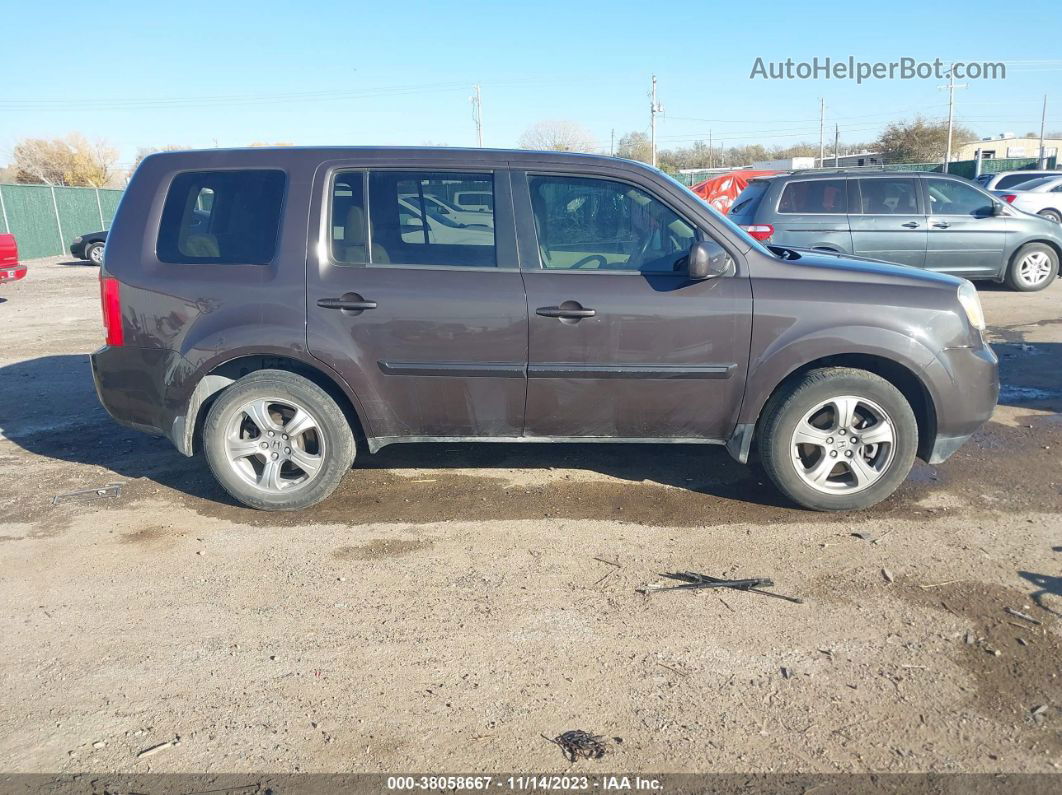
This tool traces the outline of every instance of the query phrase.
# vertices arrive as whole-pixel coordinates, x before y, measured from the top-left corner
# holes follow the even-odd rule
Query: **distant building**
[[[788,158],[769,161],[760,161],[752,163],[750,168],[756,170],[775,170],[782,171],[810,169],[815,168],[817,158],[811,157],[792,157]]]
[[[837,167],[870,167],[883,165],[885,161],[884,155],[880,152],[873,152],[865,151],[863,152],[842,154],[836,158],[832,156],[824,156],[820,164],[822,168]]]
[[[1006,159],[1039,158],[1040,137],[1018,137],[1013,134],[1005,132],[996,137],[986,138],[980,140],[964,142],[958,145],[953,152],[953,160],[974,160],[979,148],[983,159]],[[1055,138],[1043,140],[1045,150],[1044,157],[1056,156],[1062,146],[1062,139]]]

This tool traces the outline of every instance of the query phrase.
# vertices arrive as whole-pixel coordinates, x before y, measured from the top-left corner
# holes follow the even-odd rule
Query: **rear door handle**
[[[335,309],[359,312],[365,310],[377,308],[378,305],[376,301],[366,300],[356,293],[348,293],[338,298],[324,298],[320,299],[316,302],[318,307],[329,309]]]
[[[579,319],[588,318],[596,316],[596,310],[579,306],[576,302],[565,302],[565,304],[577,304],[574,306],[554,306],[540,307],[536,309],[536,314],[544,317],[564,319]]]
[[[912,221],[901,224],[906,228],[914,229],[919,227],[919,223]]]
[[[936,228],[945,229],[950,228],[950,224],[946,222],[937,222],[932,225]]]

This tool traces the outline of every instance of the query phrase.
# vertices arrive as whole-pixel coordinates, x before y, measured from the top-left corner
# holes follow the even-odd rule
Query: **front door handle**
[[[936,228],[945,229],[950,228],[950,224],[946,222],[936,222],[932,225]]]
[[[357,293],[346,293],[338,298],[321,298],[316,302],[318,307],[329,309],[336,309],[354,313],[359,313],[365,310],[377,308],[378,305],[376,301],[366,300]]]
[[[536,314],[544,317],[553,318],[557,318],[563,320],[579,320],[596,316],[596,310],[582,307],[578,302],[572,301],[566,301],[558,306],[552,306],[540,307],[536,309]]]
[[[902,226],[906,228],[914,229],[919,227],[918,223],[913,221],[910,221],[902,224]]]

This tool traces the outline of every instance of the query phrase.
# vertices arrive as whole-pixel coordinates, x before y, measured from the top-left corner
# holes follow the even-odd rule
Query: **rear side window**
[[[272,260],[276,251],[286,179],[284,172],[277,170],[188,171],[175,177],[168,192],[161,219],[157,244],[157,256],[160,261],[178,264],[266,264]]]
[[[1023,174],[1014,174],[1001,177],[996,184],[995,189],[1001,189],[1013,187],[1021,183],[1034,179],[1040,175],[1034,172]]]
[[[796,214],[847,214],[847,180],[841,178],[835,180],[808,180],[791,182],[786,185],[779,201],[778,212]]]
[[[469,173],[393,171],[374,171],[369,176],[369,223],[371,248],[369,256],[373,264],[414,265],[436,265],[460,267],[496,267],[494,219],[493,206],[493,175]],[[484,201],[483,210],[458,220],[451,208],[455,198],[472,191]]]
[[[918,188],[917,180],[910,178],[859,179],[859,186],[861,197],[861,212],[865,214],[886,215],[891,214],[910,215],[919,213]]]

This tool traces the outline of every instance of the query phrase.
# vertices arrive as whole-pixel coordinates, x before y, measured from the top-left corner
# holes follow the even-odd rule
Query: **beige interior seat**
[[[344,231],[343,261],[355,263],[366,262],[366,227],[363,207],[353,206],[348,209],[345,220]],[[374,241],[371,248],[373,263],[390,263],[390,258],[385,248]]]

